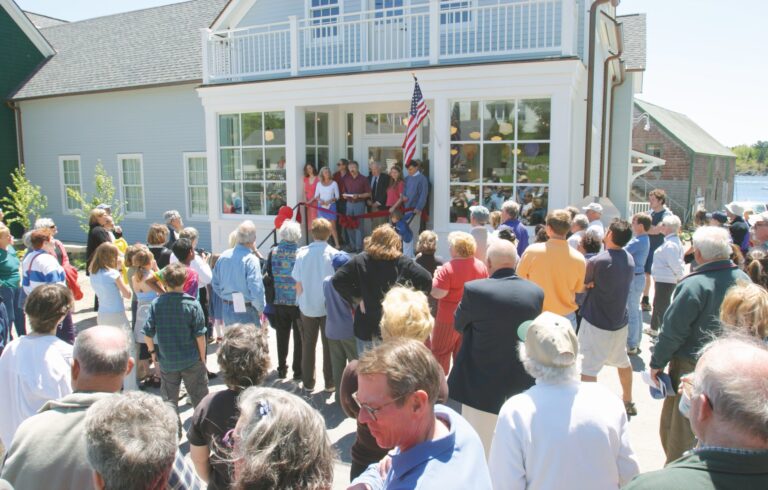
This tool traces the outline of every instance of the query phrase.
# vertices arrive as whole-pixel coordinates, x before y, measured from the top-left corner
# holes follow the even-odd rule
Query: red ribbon
[[[337,216],[339,224],[344,228],[351,229],[355,229],[359,228],[361,219],[369,219],[389,216],[390,212],[388,210],[372,212],[359,215],[350,216],[333,211],[331,209],[323,208],[303,202],[300,203],[300,205]],[[426,222],[428,215],[423,209],[421,213],[422,220]],[[415,208],[406,208],[402,211],[405,213],[413,210]]]

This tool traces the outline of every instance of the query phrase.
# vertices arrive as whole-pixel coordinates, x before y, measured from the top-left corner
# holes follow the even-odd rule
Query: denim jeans
[[[645,276],[643,272],[635,275],[631,283],[627,301],[628,319],[628,324],[629,330],[627,344],[627,348],[635,348],[639,346],[642,335],[642,328],[643,324],[642,315],[640,304],[645,284]]]
[[[363,233],[362,222],[357,228],[350,228],[346,229],[347,234],[351,245],[355,251],[362,251],[363,245]],[[364,201],[355,202],[347,201],[346,206],[346,214],[349,216],[356,216],[365,214],[366,210],[366,206]]]
[[[578,332],[578,325],[576,312],[572,312],[566,315],[564,317],[570,321],[575,332]]]
[[[22,288],[13,288],[2,286],[0,289],[0,301],[5,304],[9,320],[9,321],[14,323],[17,338],[26,335],[26,327],[25,318],[23,310],[23,293]],[[9,330],[9,340],[10,338],[10,328]]]
[[[246,303],[246,311],[242,313],[238,313],[234,311],[234,306],[232,303],[222,302],[222,317],[225,327],[240,323],[246,324],[250,323],[260,327],[260,314],[250,303]]]

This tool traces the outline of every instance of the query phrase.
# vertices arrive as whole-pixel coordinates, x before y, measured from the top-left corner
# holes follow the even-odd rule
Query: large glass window
[[[81,208],[80,204],[77,200],[70,196],[69,190],[81,194],[82,190],[81,185],[80,156],[61,156],[59,159],[62,177],[65,211],[69,212],[77,210]]]
[[[144,204],[143,179],[143,164],[142,155],[136,154],[134,155],[118,155],[122,191],[126,215],[130,215],[143,216],[145,211]]]
[[[205,153],[189,153],[184,155],[184,160],[186,169],[188,202],[188,216],[193,217],[206,218],[208,215],[208,190],[207,167],[207,159]]]
[[[451,110],[450,184],[451,196],[450,221],[460,223],[468,222],[468,208],[473,205],[482,204],[492,211],[500,209],[503,201],[514,198],[521,204],[523,220],[526,224],[533,225],[544,222],[548,206],[550,135],[550,99],[512,99],[508,100],[463,101],[453,102]]]
[[[315,168],[317,173],[321,167],[329,165],[329,117],[328,113],[314,112],[305,112],[305,119],[306,157],[306,163],[311,163]]]
[[[408,113],[391,113],[369,114],[365,114],[365,133],[369,135],[405,134],[406,130]]]
[[[284,112],[255,112],[257,113],[225,114],[219,116],[219,149],[222,213],[227,214],[275,215],[280,207],[286,203],[285,138],[285,121]]]
[[[346,118],[346,124],[347,128],[346,137],[346,158],[349,160],[354,160],[354,113],[347,113]]]

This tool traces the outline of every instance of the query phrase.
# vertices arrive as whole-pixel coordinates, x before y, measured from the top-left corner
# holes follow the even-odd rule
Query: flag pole
[[[442,144],[438,138],[436,132],[434,125],[431,120],[431,110],[427,115],[428,120],[429,118],[430,134],[432,138],[435,142],[436,142],[438,146],[442,146]],[[418,83],[418,80],[415,74],[415,72],[411,72],[411,74],[413,78],[415,83]]]

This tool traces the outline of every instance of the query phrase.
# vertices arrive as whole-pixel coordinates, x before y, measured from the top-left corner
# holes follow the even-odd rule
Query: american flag
[[[404,166],[407,166],[414,156],[416,149],[416,141],[417,129],[429,112],[417,80],[415,80],[415,85],[410,108],[406,134],[402,147],[404,150]]]

